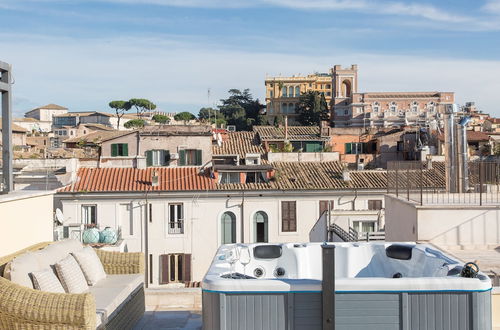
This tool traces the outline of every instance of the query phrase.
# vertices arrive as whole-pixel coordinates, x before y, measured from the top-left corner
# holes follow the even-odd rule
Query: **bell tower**
[[[343,100],[347,98],[351,98],[353,93],[357,93],[358,89],[358,68],[356,64],[352,64],[350,68],[344,68],[340,65],[336,65],[331,69],[333,90],[333,96],[335,99],[339,99]],[[338,102],[334,102],[335,105]]]

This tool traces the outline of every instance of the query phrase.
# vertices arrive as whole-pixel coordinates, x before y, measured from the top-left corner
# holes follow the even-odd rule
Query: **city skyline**
[[[89,110],[109,111],[107,104],[110,100],[138,97],[150,98],[163,111],[198,111],[200,107],[211,105],[226,95],[229,88],[247,88],[263,102],[266,76],[293,75],[326,72],[335,64],[358,64],[362,73],[359,82],[360,91],[455,91],[457,103],[475,101],[480,109],[494,116],[500,115],[498,100],[500,62],[496,56],[500,51],[500,1],[483,1],[472,4],[466,1],[431,1],[415,3],[402,1],[334,1],[320,0],[304,2],[286,0],[250,1],[178,1],[160,0],[128,1],[120,0],[98,1],[16,1],[2,0],[0,4],[0,17],[3,23],[1,53],[6,61],[12,63],[15,81],[13,92],[14,115],[18,117],[33,108],[49,103],[56,103],[68,107],[70,111]],[[211,98],[207,97],[207,88],[211,88]]]

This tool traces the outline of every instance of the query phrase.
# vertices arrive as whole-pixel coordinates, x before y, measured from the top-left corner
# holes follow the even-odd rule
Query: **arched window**
[[[397,110],[397,106],[396,102],[391,102],[389,108],[391,112],[396,112]]]
[[[281,112],[284,114],[286,114],[288,111],[288,107],[287,103],[283,103],[282,106]]]
[[[418,102],[414,101],[413,100],[411,107],[412,112],[418,112]]]
[[[428,103],[428,112],[429,112],[433,113],[435,110],[435,103],[431,101],[431,102]]]
[[[289,97],[293,97],[294,95],[294,88],[295,87],[291,86],[289,88]]]
[[[267,243],[268,241],[268,216],[266,212],[263,211],[259,211],[255,213],[254,218],[254,241],[257,243]]]
[[[300,86],[296,86],[295,89],[295,97],[299,97],[301,93],[300,92]]]
[[[380,112],[380,106],[379,102],[374,102],[374,104],[372,106],[373,112],[377,113]]]
[[[291,103],[289,103],[288,106],[288,113],[295,113],[295,104]]]
[[[282,89],[282,97],[287,97],[287,94],[288,88],[284,86]]]
[[[222,214],[221,221],[221,243],[223,244],[227,244],[236,243],[236,217],[234,213],[229,211],[227,211]]]
[[[342,95],[345,97],[351,97],[351,82],[348,80],[344,80],[342,83]]]

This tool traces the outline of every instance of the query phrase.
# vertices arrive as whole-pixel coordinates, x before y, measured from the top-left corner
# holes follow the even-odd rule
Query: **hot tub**
[[[460,276],[463,264],[430,245],[410,243],[378,243],[327,243],[335,246],[335,291],[335,329],[389,330],[394,329],[448,329],[452,330],[471,329],[491,329],[491,280],[480,271],[474,279]],[[203,324],[204,330],[263,329],[322,329],[322,243],[287,243],[283,244],[233,244],[220,246],[202,283]]]

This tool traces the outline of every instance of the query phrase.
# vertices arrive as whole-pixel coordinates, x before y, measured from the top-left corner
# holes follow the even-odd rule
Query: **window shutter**
[[[121,156],[128,156],[128,144],[123,144],[123,155]]]
[[[116,144],[111,144],[111,155],[112,157],[116,157],[118,153],[118,145]]]
[[[322,200],[324,201],[319,201],[319,211],[320,217],[324,212],[328,211],[328,202],[330,201],[326,201]]]
[[[183,257],[183,268],[182,272],[183,274],[183,278],[184,282],[190,282],[191,280],[191,254],[184,254]]]
[[[183,149],[179,151],[179,166],[185,166],[186,163],[185,150],[183,150]]]
[[[345,154],[351,154],[352,148],[351,150],[352,146],[351,148],[351,143],[346,143],[345,146]]]
[[[195,161],[196,165],[202,165],[202,150],[196,150],[195,155]]]
[[[168,166],[170,161],[170,154],[169,150],[163,150],[163,164],[164,166]]]
[[[146,165],[149,166],[147,167],[152,166],[153,162],[153,157],[152,152],[153,151],[150,150],[146,151]]]
[[[165,284],[169,283],[169,255],[165,254],[161,255],[160,256],[160,284]]]
[[[289,227],[290,231],[296,231],[296,202],[288,202],[290,203],[289,210]]]

